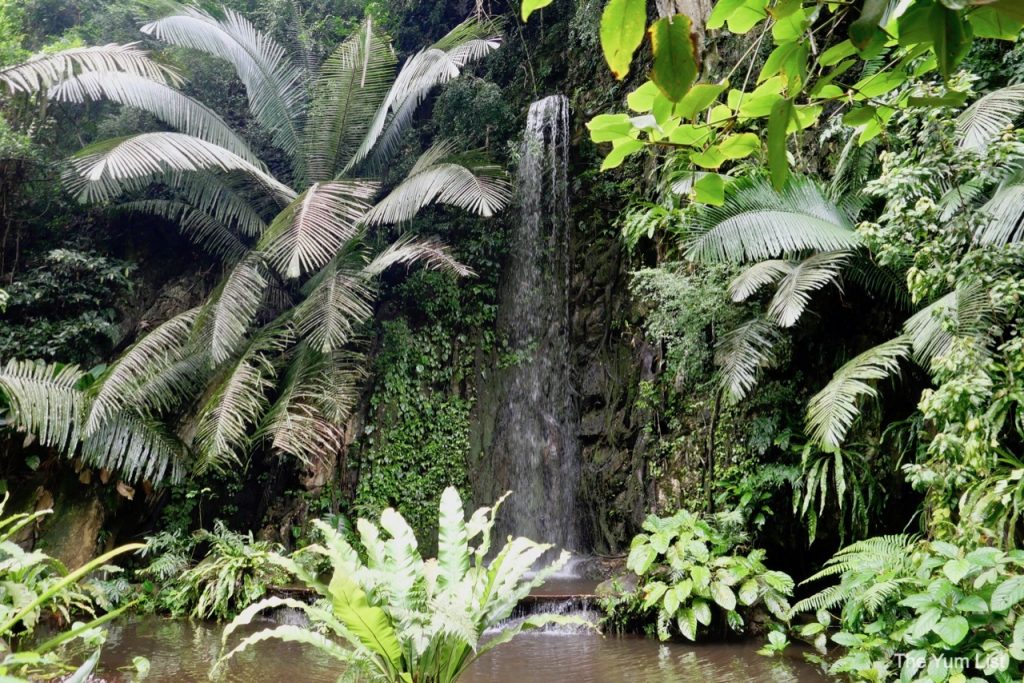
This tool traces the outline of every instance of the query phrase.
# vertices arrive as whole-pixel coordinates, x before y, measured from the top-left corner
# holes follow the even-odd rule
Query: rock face
[[[97,541],[106,517],[106,512],[102,503],[96,495],[64,497],[64,502],[45,523],[44,530],[38,542],[39,547],[63,562],[70,571],[84,565],[97,555]]]

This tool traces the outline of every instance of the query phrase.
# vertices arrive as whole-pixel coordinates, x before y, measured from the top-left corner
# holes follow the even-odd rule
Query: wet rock
[[[106,517],[106,512],[99,498],[94,495],[88,495],[74,500],[58,508],[46,523],[46,527],[40,540],[40,547],[46,552],[61,560],[70,571],[84,565],[96,555],[98,537]]]

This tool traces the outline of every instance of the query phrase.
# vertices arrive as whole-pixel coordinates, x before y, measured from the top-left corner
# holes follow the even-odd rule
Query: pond
[[[757,655],[758,643],[691,645],[676,643],[663,644],[653,639],[576,633],[530,633],[496,649],[474,664],[461,683],[815,683],[826,680],[815,668],[795,655],[779,660]],[[145,655],[151,662],[150,683],[206,682],[208,672],[219,651],[222,625],[155,618],[147,618],[112,626],[104,653],[102,679],[112,682],[129,680],[127,675],[116,672],[118,667],[128,666],[135,655]],[[339,672],[326,660],[307,648],[271,640],[235,659],[224,680],[234,683],[334,683]],[[258,625],[261,629],[279,622],[268,622]]]

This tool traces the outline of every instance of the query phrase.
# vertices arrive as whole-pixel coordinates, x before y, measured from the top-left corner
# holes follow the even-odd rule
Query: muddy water
[[[795,657],[781,660],[756,655],[757,644],[691,646],[678,643],[661,644],[651,639],[583,634],[530,633],[496,649],[474,664],[460,683],[813,683],[826,680],[812,667]],[[207,681],[207,674],[219,651],[222,626],[149,618],[112,627],[104,653],[102,677],[108,681],[128,681],[128,676],[117,672],[118,667],[129,665],[134,655],[145,655],[151,662],[150,683],[179,683]],[[237,658],[224,680],[233,683],[324,683],[336,681],[338,673],[331,663],[308,648],[270,640]],[[268,620],[258,628],[276,625]]]

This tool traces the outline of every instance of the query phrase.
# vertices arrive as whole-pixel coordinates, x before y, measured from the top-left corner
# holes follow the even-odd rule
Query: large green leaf
[[[394,628],[386,612],[381,608],[369,604],[366,594],[355,581],[336,572],[329,586],[334,611],[351,633],[355,635],[364,646],[384,659],[392,670],[399,670],[401,661],[401,648]]]
[[[633,56],[643,39],[646,26],[646,0],[609,0],[602,14],[600,29],[600,39],[606,60],[614,76],[621,81],[628,73]]]
[[[659,19],[649,29],[654,59],[650,77],[668,99],[674,102],[680,101],[688,91],[696,79],[699,68],[699,56],[697,52],[696,37],[692,34],[691,21],[686,15],[679,14]]]
[[[469,556],[468,537],[461,498],[456,488],[451,486],[446,488],[442,494],[439,507],[438,554],[438,563],[440,570],[438,581],[438,587],[451,589],[458,585],[462,580],[469,567]]]

